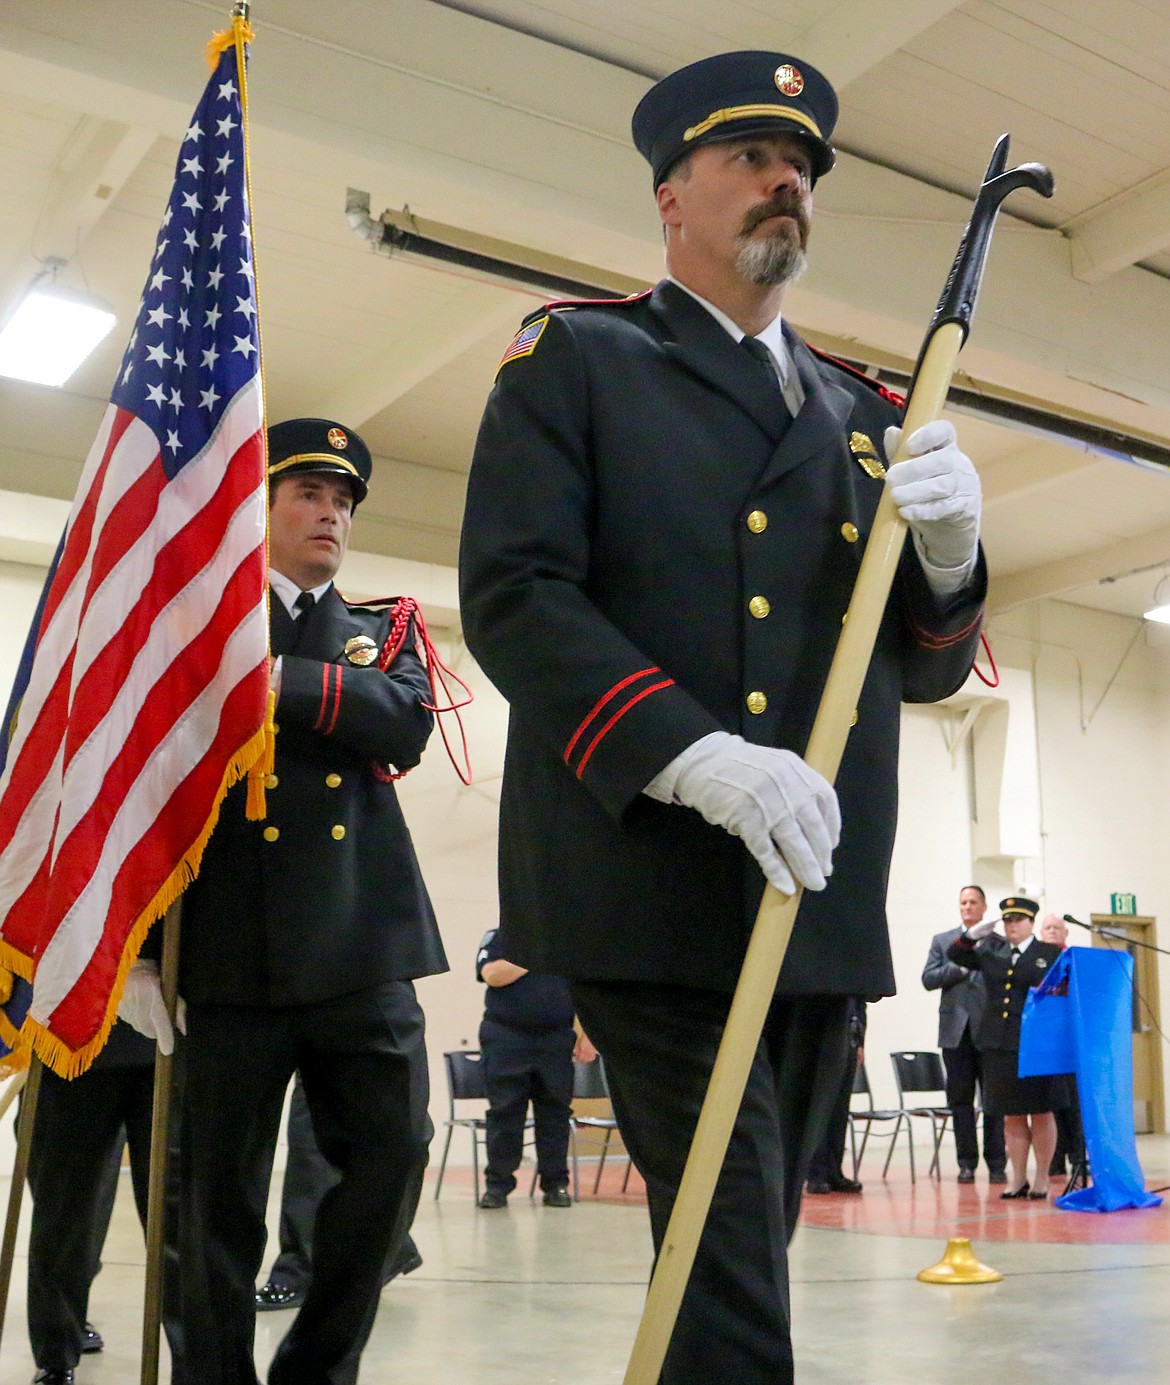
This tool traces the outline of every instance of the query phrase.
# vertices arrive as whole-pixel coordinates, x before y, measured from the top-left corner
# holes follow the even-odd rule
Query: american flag
[[[33,1001],[19,1038],[63,1076],[83,1071],[106,1039],[128,969],[149,927],[193,877],[225,791],[262,753],[268,691],[263,406],[240,82],[235,48],[224,50],[185,135],[136,322],[101,426],[87,461],[36,630],[35,649],[0,785],[0,963],[33,982]]]

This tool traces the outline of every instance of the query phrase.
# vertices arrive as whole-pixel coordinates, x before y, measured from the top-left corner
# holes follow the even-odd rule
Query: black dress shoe
[[[564,1186],[550,1188],[544,1191],[542,1201],[545,1206],[556,1208],[572,1208],[572,1198]]]
[[[1034,1190],[1028,1192],[1028,1196],[1029,1200],[1047,1200],[1049,1195],[1048,1190],[1046,1189],[1042,1191]]]
[[[957,1177],[958,1184],[971,1184],[975,1182],[975,1170],[972,1166],[960,1165]]]
[[[305,1290],[286,1286],[271,1280],[255,1292],[255,1306],[257,1311],[272,1311],[297,1308],[304,1302]]]
[[[61,1370],[53,1370],[45,1369],[39,1370],[33,1378],[33,1385],[75,1385],[75,1374],[73,1368]]]
[[[1065,1159],[1053,1159],[1049,1167],[1048,1172],[1050,1177],[1062,1176],[1066,1176],[1068,1172]]]
[[[830,1194],[833,1190],[827,1181],[815,1180],[806,1183],[805,1191],[810,1194],[817,1195],[823,1195]]]
[[[479,1198],[478,1207],[484,1210],[495,1210],[507,1207],[507,1194],[494,1189],[489,1189]]]
[[[104,1349],[104,1341],[101,1335],[90,1322],[86,1320],[83,1330],[83,1343],[81,1347],[82,1354],[88,1354],[100,1352]]]
[[[994,1184],[1006,1184],[1007,1180],[1007,1174],[1005,1168],[993,1168],[989,1170],[989,1183]]]
[[[1014,1191],[1004,1192],[999,1195],[1002,1200],[1010,1200],[1025,1199],[1029,1197],[1029,1183],[1025,1181],[1020,1188]]]
[[[828,1187],[832,1192],[848,1194],[860,1194],[863,1189],[863,1183],[841,1174],[829,1176]]]
[[[423,1262],[421,1255],[412,1240],[408,1240],[393,1261],[383,1282],[383,1287],[397,1277],[410,1274],[422,1266]]]

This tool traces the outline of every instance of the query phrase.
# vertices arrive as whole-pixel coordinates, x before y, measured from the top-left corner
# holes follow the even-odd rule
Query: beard
[[[761,286],[776,287],[793,282],[803,274],[807,267],[806,249],[809,230],[809,220],[806,209],[800,199],[782,193],[768,203],[755,208],[746,215],[740,232],[736,268],[746,282]],[[792,219],[778,222],[772,232],[763,239],[753,237],[752,233],[762,222],[773,216],[784,216]]]

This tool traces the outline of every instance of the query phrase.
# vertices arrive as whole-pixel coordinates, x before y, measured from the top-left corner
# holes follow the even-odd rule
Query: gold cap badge
[[[378,656],[378,647],[375,641],[367,636],[354,636],[347,641],[344,647],[345,656],[351,664],[364,667],[373,664]]]
[[[798,68],[790,64],[783,64],[776,69],[774,76],[775,85],[782,94],[791,97],[797,97],[804,89],[804,77]]]
[[[334,427],[329,430],[327,434],[327,439],[330,445],[335,449],[341,451],[345,450],[348,445],[348,438],[346,434],[342,429]]]
[[[849,443],[851,451],[860,466],[872,479],[883,479],[886,474],[886,469],[871,438],[866,433],[854,431],[850,437]]]

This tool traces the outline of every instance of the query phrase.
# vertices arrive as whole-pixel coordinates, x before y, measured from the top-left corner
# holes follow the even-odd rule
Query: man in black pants
[[[862,1192],[863,1183],[844,1174],[842,1167],[846,1141],[849,1109],[856,1072],[863,1060],[866,1025],[866,1004],[863,999],[854,997],[849,1001],[849,1056],[836,1103],[831,1113],[826,1133],[810,1160],[806,1189],[811,1194],[847,1193],[856,1194]]]
[[[256,1291],[257,1312],[296,1308],[303,1302],[312,1276],[312,1251],[313,1229],[321,1200],[340,1181],[340,1174],[321,1152],[313,1130],[312,1119],[299,1074],[292,1089],[287,1124],[287,1160],[282,1186],[279,1232],[280,1253],[270,1269],[268,1281]],[[382,1276],[383,1287],[398,1276],[411,1273],[422,1265],[421,1255],[409,1232],[421,1193],[426,1164],[418,1164],[411,1192],[404,1200]]]
[[[530,1101],[533,1111],[538,1175],[545,1207],[571,1208],[567,1160],[573,1087],[573,1060],[576,1043],[573,1005],[568,986],[561,978],[529,971],[506,960],[500,946],[498,929],[484,935],[476,960],[476,977],[487,985],[485,1012],[479,1035],[487,1097],[485,1191],[478,1204],[484,1211],[503,1208],[516,1184],[515,1172],[521,1162],[524,1130]]]
[[[409,610],[393,600],[361,605],[343,599],[332,583],[347,548],[353,508],[366,496],[372,461],[363,440],[330,419],[293,419],[269,428],[271,639],[278,734],[263,823],[246,818],[244,785],[229,790],[196,880],[185,895],[179,989],[187,1004],[181,1155],[180,1277],[183,1359],[173,1372],[174,1385],[254,1385],[255,1280],[263,1257],[267,1197],[285,1092],[294,1072],[300,1072],[321,1151],[342,1176],[320,1202],[314,1228],[313,1275],[305,1300],[269,1366],[268,1385],[349,1385],[375,1317],[386,1258],[430,1136],[424,1022],[412,979],[447,969],[437,927],[392,779],[418,763],[432,727],[432,694]]]
[[[973,1183],[979,1159],[975,1102],[977,1084],[982,1091],[983,1058],[974,1041],[986,1004],[986,988],[980,973],[961,968],[947,958],[947,949],[960,935],[962,928],[953,928],[933,936],[922,978],[925,989],[941,991],[938,1041],[943,1055],[947,1081],[946,1090],[947,1104],[951,1109],[960,1183]],[[1006,1155],[1002,1115],[983,1113],[983,1155],[988,1168],[990,1184],[1006,1183]],[[987,906],[984,891],[977,885],[967,885],[960,891],[959,906],[963,928],[972,927],[983,919]]]
[[[148,1197],[155,1045],[124,1023],[116,1023],[104,1048],[87,1071],[69,1082],[43,1067],[30,1150],[28,1179],[33,1201],[29,1240],[27,1313],[30,1344],[40,1385],[71,1385],[81,1354],[102,1350],[102,1339],[87,1321],[89,1289],[97,1272],[115,1198],[123,1147],[129,1143],[133,1191],[140,1221],[145,1229]]]

